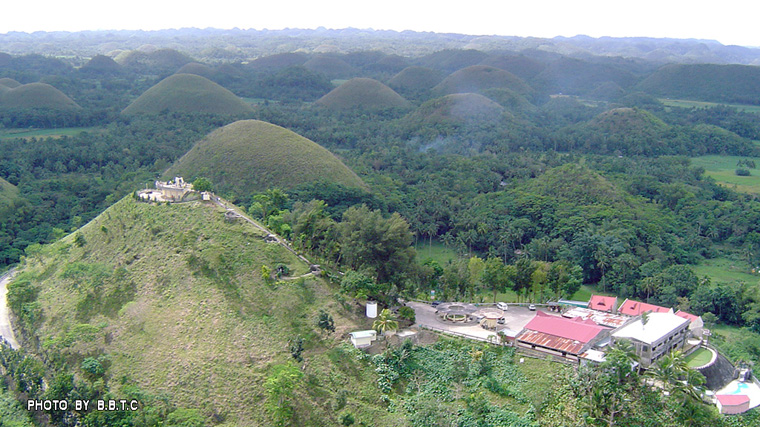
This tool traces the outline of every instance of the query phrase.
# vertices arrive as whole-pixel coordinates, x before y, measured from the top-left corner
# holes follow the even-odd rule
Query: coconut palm
[[[373,322],[373,327],[376,331],[384,334],[387,332],[397,331],[398,327],[398,322],[392,318],[391,312],[387,309],[383,309],[378,318],[378,319]]]

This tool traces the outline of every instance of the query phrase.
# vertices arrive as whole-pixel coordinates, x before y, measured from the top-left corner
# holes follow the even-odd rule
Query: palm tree
[[[392,332],[398,330],[398,322],[392,318],[391,312],[387,308],[382,310],[377,320],[373,321],[373,327],[376,331],[384,334],[387,332]]]
[[[601,270],[602,274],[601,278],[602,282],[602,290],[606,292],[606,269],[610,266],[612,253],[609,247],[605,245],[598,248],[594,255],[597,265]]]

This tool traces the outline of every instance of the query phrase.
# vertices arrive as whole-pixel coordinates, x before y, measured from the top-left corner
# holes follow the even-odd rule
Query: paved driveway
[[[490,336],[496,335],[494,331],[487,330],[483,328],[476,323],[456,323],[441,320],[436,313],[436,308],[424,303],[414,302],[408,302],[407,305],[415,310],[416,318],[416,324],[420,326],[426,326],[435,329],[440,329],[479,338],[486,339]],[[528,322],[534,317],[536,312],[528,310],[526,307],[514,306],[510,306],[505,313],[505,324],[500,326],[505,327],[517,332],[521,331]]]

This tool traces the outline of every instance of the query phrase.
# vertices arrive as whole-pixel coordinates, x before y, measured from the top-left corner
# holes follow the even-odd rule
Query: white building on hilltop
[[[146,201],[160,202],[171,201],[181,201],[188,194],[193,192],[192,184],[185,182],[182,177],[175,177],[174,179],[166,182],[159,181],[155,181],[155,189],[148,189],[138,192],[139,199]]]

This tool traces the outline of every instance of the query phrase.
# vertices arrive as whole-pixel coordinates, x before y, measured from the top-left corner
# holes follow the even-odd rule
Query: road
[[[19,345],[15,338],[11,324],[9,311],[6,298],[7,292],[7,284],[9,284],[15,272],[12,268],[11,270],[0,276],[0,335],[10,344],[13,349],[18,349]]]

